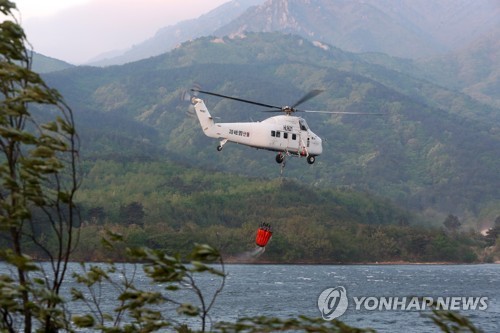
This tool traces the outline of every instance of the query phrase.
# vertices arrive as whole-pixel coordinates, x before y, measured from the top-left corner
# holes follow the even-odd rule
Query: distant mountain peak
[[[444,0],[437,2],[430,2],[407,0],[394,1],[386,0],[340,0],[336,1],[326,0],[268,0],[259,6],[251,7],[240,16],[215,32],[217,36],[229,35],[245,31],[264,32],[277,31],[287,33],[292,33],[333,45],[351,52],[378,52],[405,58],[417,58],[443,54],[459,47],[465,43],[469,43],[491,29],[500,14],[500,6],[492,0]]]
[[[298,18],[299,17],[294,10],[296,1],[282,0],[268,0],[261,5],[250,8],[240,17],[236,19],[225,27],[215,32],[218,35],[223,35],[227,29],[233,29],[232,33],[240,33],[244,31],[267,32],[279,31],[286,32],[292,32],[297,33],[298,31],[307,32],[308,30],[302,24]]]
[[[270,0],[265,3],[261,6],[255,9],[256,14],[266,13],[268,18],[267,25],[265,30],[269,31],[273,31],[277,28],[285,29],[289,28],[293,29],[297,29],[300,25],[292,13],[290,13],[289,5],[289,1],[285,0]]]
[[[92,63],[101,66],[126,63],[165,53],[186,41],[205,36],[244,36],[246,32],[279,32],[299,35],[305,38],[340,48],[350,52],[374,52],[383,53],[393,56],[414,59],[442,55],[459,49],[481,37],[497,24],[500,11],[498,0],[443,0],[437,1],[389,0],[233,0],[195,19],[186,21],[160,29],[152,38],[130,49],[120,56]]]

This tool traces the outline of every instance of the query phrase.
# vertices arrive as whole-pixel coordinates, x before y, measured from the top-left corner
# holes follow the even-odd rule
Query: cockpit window
[[[308,130],[308,126],[305,120],[304,119],[300,119],[299,122],[301,130],[307,131]]]

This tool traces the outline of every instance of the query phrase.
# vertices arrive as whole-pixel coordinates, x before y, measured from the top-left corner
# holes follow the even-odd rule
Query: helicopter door
[[[304,119],[300,119],[299,122],[300,128],[300,132],[298,144],[298,150],[301,155],[307,155],[307,150],[309,149],[310,143],[309,127]]]
[[[294,152],[298,151],[300,144],[300,131],[299,133],[292,131],[294,132],[286,132],[282,134],[284,134],[284,138],[286,141],[286,147],[288,151]]]

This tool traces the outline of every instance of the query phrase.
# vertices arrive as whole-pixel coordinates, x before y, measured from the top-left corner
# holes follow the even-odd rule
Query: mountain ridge
[[[500,13],[500,6],[493,0],[474,1],[470,0],[445,0],[437,3],[417,2],[409,0],[397,1],[364,0],[346,1],[306,0],[234,0],[223,5],[197,19],[181,22],[176,25],[160,29],[154,37],[133,47],[120,57],[90,63],[94,65],[101,65],[121,64],[160,54],[168,51],[182,42],[199,37],[213,35],[220,37],[241,33],[246,31],[259,32],[269,32],[276,31],[297,34],[309,39],[327,43],[351,52],[380,52],[395,56],[413,59],[440,55],[460,49],[464,45],[470,43],[486,34],[498,22],[497,18]]]
[[[151,57],[167,52],[176,47],[183,42],[202,36],[208,32],[209,33],[226,24],[235,17],[236,17],[249,7],[265,0],[233,0],[195,19],[183,21],[171,26],[164,27],[158,30],[154,36],[141,43],[121,52],[121,54],[109,57],[108,54],[104,54],[89,62],[88,65],[97,66],[119,65]]]
[[[48,73],[56,71],[63,70],[70,68],[75,67],[75,66],[64,61],[50,57],[44,55],[33,51],[32,54],[32,62],[34,71],[40,73]]]
[[[204,36],[244,36],[246,32],[279,32],[299,35],[316,43],[338,47],[349,52],[378,53],[414,61],[405,68],[400,67],[401,60],[392,63],[402,71],[416,77],[433,81],[449,89],[457,89],[477,100],[495,107],[500,105],[498,72],[500,55],[498,44],[500,32],[497,16],[500,16],[500,6],[493,0],[474,1],[470,0],[446,0],[435,3],[430,2],[365,0],[345,1],[307,0],[234,0],[196,19],[160,29],[154,37],[134,47],[118,58],[111,58],[92,63],[101,66],[131,62],[166,52],[189,40]],[[490,53],[490,61],[481,56],[480,50]]]

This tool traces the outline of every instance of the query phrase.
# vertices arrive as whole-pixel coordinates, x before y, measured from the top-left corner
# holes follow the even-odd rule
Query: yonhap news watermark
[[[318,307],[324,320],[332,320],[343,315],[351,304],[351,308],[355,311],[365,310],[366,311],[424,311],[434,309],[438,310],[461,311],[485,311],[488,307],[488,297],[480,296],[440,296],[436,297],[424,296],[356,296],[349,298],[347,294],[347,290],[342,286],[328,288],[322,291],[318,298]]]

